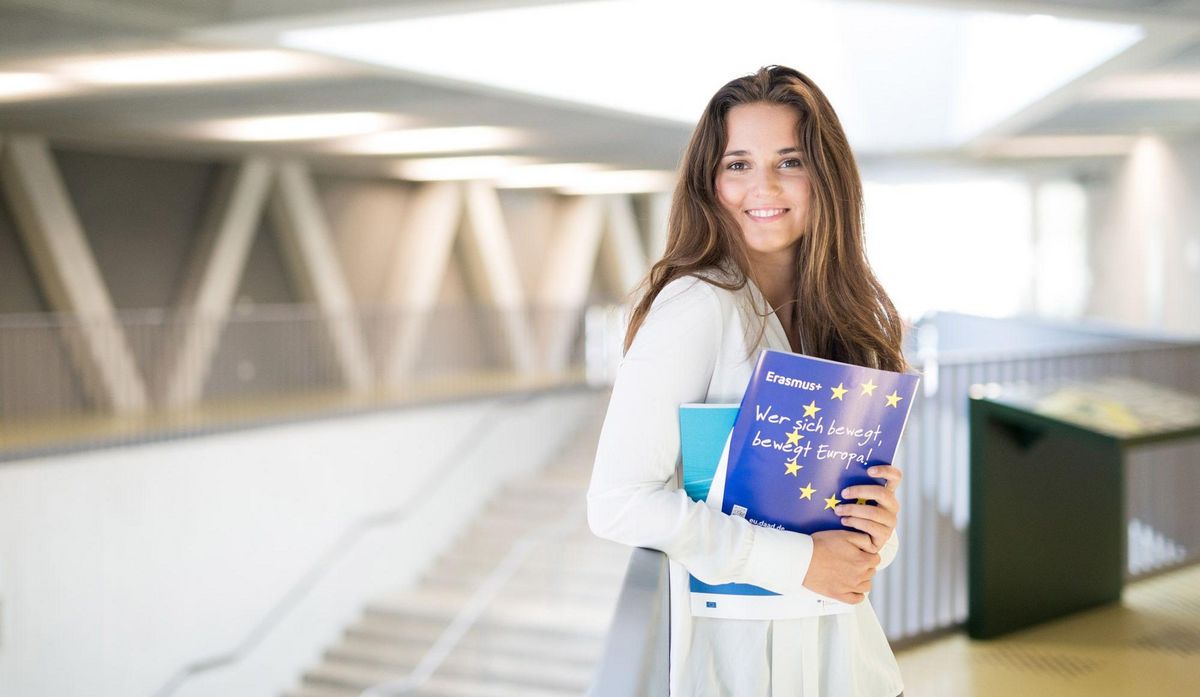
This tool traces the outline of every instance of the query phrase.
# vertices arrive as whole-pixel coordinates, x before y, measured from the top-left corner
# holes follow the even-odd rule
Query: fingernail
[[[843,515],[846,511],[845,507],[843,506],[838,506],[834,507],[835,514],[839,515]]]
[[[879,474],[879,470],[876,468],[870,468],[868,471],[869,474],[873,476],[877,476]]]
[[[849,488],[848,488],[841,490],[841,496],[845,498],[849,498]]]

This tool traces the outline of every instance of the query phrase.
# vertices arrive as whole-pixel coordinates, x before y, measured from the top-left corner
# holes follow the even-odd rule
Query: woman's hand
[[[898,468],[887,464],[870,467],[867,474],[887,480],[884,485],[855,485],[842,490],[842,498],[846,500],[867,500],[877,502],[876,506],[855,503],[841,504],[835,510],[845,526],[854,530],[835,530],[818,532],[811,535],[813,542],[813,556],[802,584],[813,591],[846,603],[858,604],[872,587],[872,579],[881,560],[879,552],[894,531],[900,507],[895,493],[903,474]]]
[[[868,475],[886,479],[885,485],[859,485],[847,487],[842,493],[842,500],[867,500],[874,501],[879,505],[873,506],[855,503],[847,503],[837,506],[834,510],[842,519],[843,525],[861,531],[869,536],[874,546],[874,551],[878,552],[891,536],[896,526],[900,505],[895,493],[903,475],[898,468],[890,465],[877,465],[868,469]]]
[[[871,580],[880,562],[880,555],[874,551],[874,546],[868,537],[860,533],[846,530],[831,530],[812,533],[813,553],[803,584],[807,588],[822,595],[850,604],[860,603],[871,588]]]

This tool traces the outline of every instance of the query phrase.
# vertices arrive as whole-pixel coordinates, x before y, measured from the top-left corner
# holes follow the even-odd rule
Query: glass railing
[[[424,313],[372,311],[332,317],[309,305],[262,305],[236,309],[222,319],[159,310],[119,311],[114,321],[92,322],[58,314],[0,315],[0,458],[39,450],[145,440],[291,418],[514,391],[603,382],[610,376],[620,347],[620,316],[606,310],[525,309],[511,312],[475,306],[460,306]]]

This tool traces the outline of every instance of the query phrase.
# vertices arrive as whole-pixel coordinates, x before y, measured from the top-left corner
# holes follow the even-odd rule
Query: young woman
[[[601,436],[588,497],[589,524],[597,535],[623,543],[662,550],[671,560],[670,684],[672,696],[789,697],[895,697],[903,690],[897,663],[867,597],[873,575],[896,557],[899,469],[887,465],[869,470],[887,486],[852,486],[842,499],[869,499],[879,505],[839,505],[845,528],[808,535],[759,527],[689,499],[675,477],[679,453],[678,406],[685,402],[739,403],[761,348],[774,348],[889,370],[904,370],[899,316],[866,262],[862,229],[862,188],[856,165],[838,118],[823,93],[804,74],[776,65],[726,84],[709,102],[686,150],[671,209],[666,253],[652,268],[633,312]],[[708,583],[747,582],[779,593],[829,597],[855,605],[849,613],[768,622],[691,617],[688,602],[687,572]]]

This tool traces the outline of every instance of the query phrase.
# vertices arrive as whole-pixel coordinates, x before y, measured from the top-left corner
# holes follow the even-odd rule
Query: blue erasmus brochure
[[[681,446],[682,481],[685,492],[692,500],[705,501],[714,508],[719,508],[729,436],[738,412],[737,404],[682,404],[679,410]],[[731,583],[716,585],[707,584],[688,574],[690,607],[693,616],[739,619],[780,619],[804,617],[852,610],[853,606],[845,604],[811,593],[783,596],[750,584]]]
[[[806,533],[844,528],[834,510],[845,487],[860,484],[881,484],[886,481],[868,476],[867,467],[892,462],[918,386],[919,376],[861,367],[767,348],[761,352],[732,429],[721,511],[745,518],[754,524]]]

